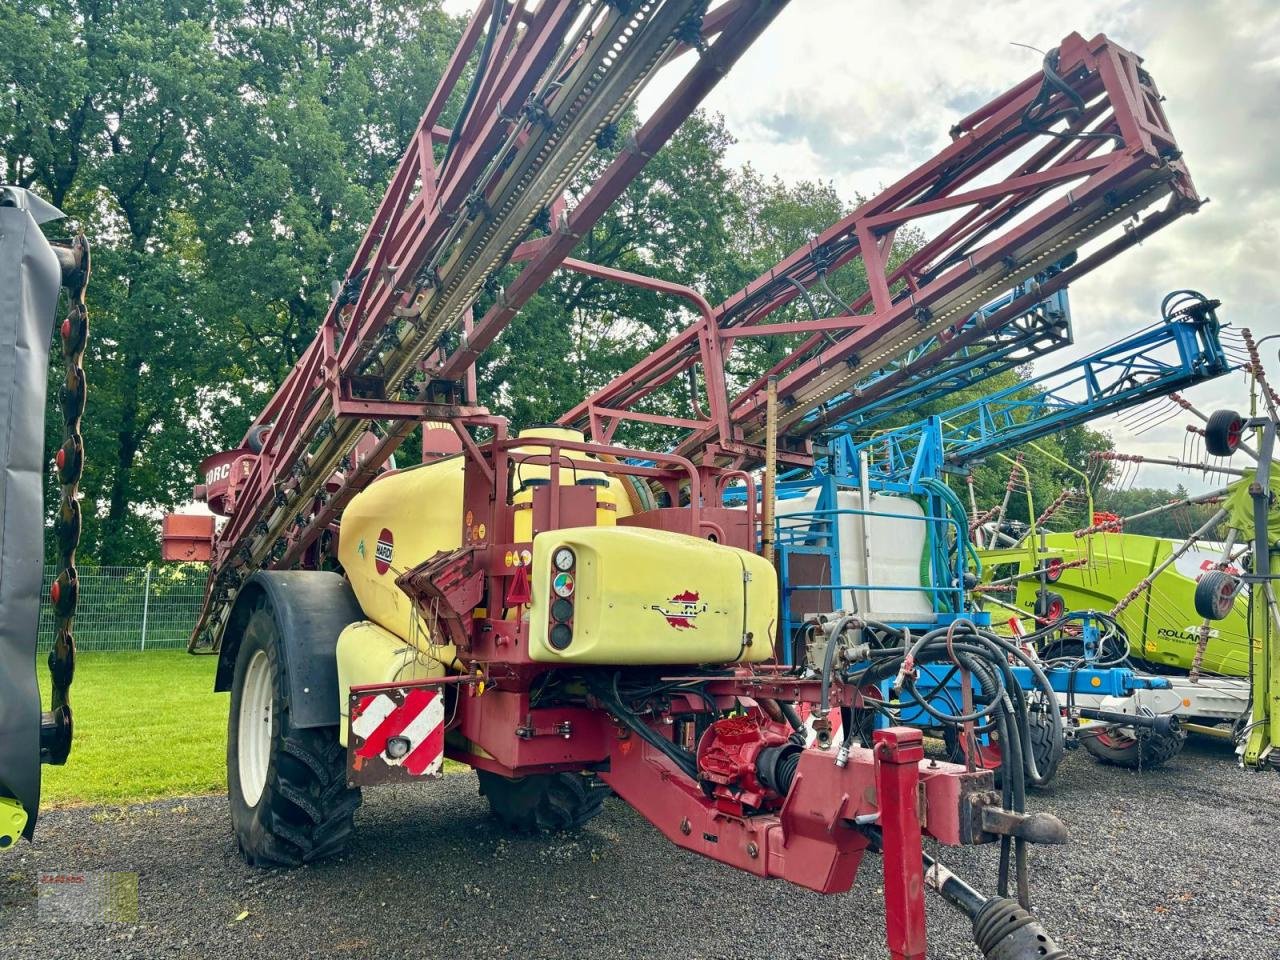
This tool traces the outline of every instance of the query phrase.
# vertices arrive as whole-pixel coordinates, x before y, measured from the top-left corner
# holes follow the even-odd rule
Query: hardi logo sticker
[[[392,533],[389,529],[383,528],[379,535],[375,551],[375,567],[379,575],[386,574],[392,562],[394,551],[394,542]]]
[[[650,609],[658,612],[664,616],[670,626],[677,629],[692,629],[696,628],[693,622],[699,615],[707,610],[707,603],[700,603],[700,593],[693,591],[685,591],[674,596],[664,604],[652,604]]]

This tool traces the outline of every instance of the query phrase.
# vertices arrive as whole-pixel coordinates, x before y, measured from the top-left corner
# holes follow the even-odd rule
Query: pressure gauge
[[[572,596],[575,587],[573,574],[568,572],[560,572],[555,575],[552,582],[552,589],[556,596],[562,598],[567,598]]]
[[[562,547],[553,552],[552,561],[555,568],[561,571],[568,571],[573,568],[575,561],[575,556],[572,550],[566,547]]]

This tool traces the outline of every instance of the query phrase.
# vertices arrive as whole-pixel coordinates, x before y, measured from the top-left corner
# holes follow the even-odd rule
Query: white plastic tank
[[[838,515],[837,535],[839,540],[840,561],[839,582],[843,584],[870,584],[879,586],[920,588],[927,532],[922,505],[909,498],[873,492],[868,497],[870,515],[845,513]],[[898,590],[873,589],[842,592],[834,601],[837,608],[851,609],[855,604],[860,613],[872,619],[887,621],[928,621],[933,619],[934,611],[930,594],[924,589]],[[794,515],[814,513],[820,493],[816,488],[802,497],[778,500],[776,510],[781,530],[812,526],[822,530],[822,524],[813,524],[813,518]],[[837,493],[838,509],[845,511],[862,510],[861,495],[859,491],[845,490]],[[826,546],[825,538],[813,540],[814,546]]]

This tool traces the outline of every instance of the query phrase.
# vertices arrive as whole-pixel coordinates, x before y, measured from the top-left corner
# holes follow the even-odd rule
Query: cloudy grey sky
[[[947,131],[957,119],[1039,68],[1041,55],[1014,42],[1048,50],[1073,30],[1089,37],[1101,32],[1143,56],[1166,100],[1165,109],[1201,195],[1212,202],[1071,287],[1077,346],[1048,362],[1060,364],[1156,320],[1161,297],[1170,290],[1187,286],[1223,300],[1222,320],[1253,329],[1256,336],[1280,332],[1280,313],[1274,304],[1274,275],[1280,263],[1280,4],[1263,0],[1150,0],[1146,2],[1009,0],[977,4],[931,0],[874,3],[861,0],[794,0],[705,105],[723,114],[737,141],[730,158],[786,179],[832,179],[847,200],[893,182],[948,143]],[[1181,455],[1184,420],[1133,438],[1119,423],[1101,421],[1124,450],[1155,455]],[[1191,390],[1189,399],[1206,409],[1246,404],[1243,377],[1233,376]],[[1182,481],[1195,490],[1205,486],[1197,479],[1158,468],[1145,468],[1138,482],[1158,486]],[[1272,377],[1280,381],[1280,364],[1270,349]],[[466,10],[470,3],[450,1],[453,10]]]

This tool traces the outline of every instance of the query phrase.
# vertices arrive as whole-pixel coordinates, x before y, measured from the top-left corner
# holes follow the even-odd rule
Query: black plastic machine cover
[[[61,284],[61,270],[57,256],[38,226],[63,214],[25,189],[0,186],[0,795],[17,798],[28,812],[27,837],[33,833],[39,800],[41,771],[39,751],[41,707],[35,668],[36,645],[43,562],[43,484],[45,405],[51,335]]]

